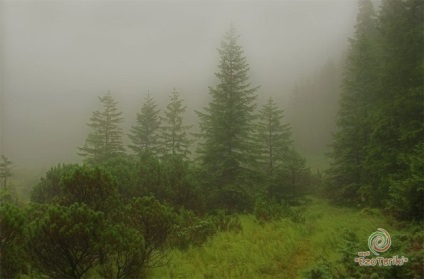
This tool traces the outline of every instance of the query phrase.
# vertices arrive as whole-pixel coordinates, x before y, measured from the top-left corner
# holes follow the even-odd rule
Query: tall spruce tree
[[[271,177],[273,176],[275,169],[280,168],[287,157],[291,148],[291,134],[289,124],[282,124],[283,114],[283,110],[279,109],[277,105],[270,96],[267,103],[262,108],[259,113],[257,125],[257,129],[256,140],[258,144],[258,161],[265,174]]]
[[[335,137],[332,155],[333,165],[330,171],[331,191],[339,201],[355,201],[373,206],[385,206],[388,212],[401,218],[423,219],[423,198],[424,194],[422,168],[424,164],[423,154],[424,150],[424,92],[423,59],[424,31],[422,27],[424,21],[424,8],[423,1],[410,0],[402,1],[383,0],[381,11],[376,21],[374,18],[370,1],[361,0],[355,38],[351,42],[351,47],[346,66],[338,125],[339,130]]]
[[[424,65],[424,2],[421,0],[387,1],[382,2],[382,7],[379,19],[379,24],[381,35],[381,43],[384,47],[382,60],[384,67],[382,74],[382,86],[378,100],[378,110],[374,112],[373,133],[369,145],[369,166],[374,178],[374,189],[375,204],[381,203],[381,197],[392,213],[403,219],[414,219],[421,220],[424,216],[424,189],[423,185],[424,147],[424,77],[423,73]]]
[[[93,129],[93,132],[89,134],[83,147],[79,147],[80,152],[78,154],[83,157],[87,163],[100,163],[124,152],[125,150],[123,146],[122,135],[122,130],[119,125],[122,121],[123,123],[122,112],[117,109],[117,103],[111,95],[110,90],[104,97],[98,97],[103,106],[103,111],[95,111],[90,119],[90,121],[87,125]]]
[[[140,113],[137,113],[137,120],[136,125],[132,127],[128,135],[132,143],[128,147],[134,151],[138,155],[148,152],[156,155],[156,154],[160,152],[160,147],[159,134],[160,130],[161,120],[159,115],[160,111],[152,97],[148,94],[141,108]]]
[[[219,83],[214,87],[210,87],[211,100],[203,112],[197,112],[200,119],[200,131],[199,135],[201,140],[198,151],[205,175],[203,177],[219,199],[225,203],[238,203],[230,200],[239,195],[245,190],[240,187],[246,169],[250,162],[252,149],[251,139],[256,97],[255,93],[258,88],[250,86],[248,74],[249,67],[241,47],[238,43],[238,34],[232,25],[230,29],[226,34],[218,51],[220,55],[219,71],[215,74]],[[227,199],[222,195],[227,195],[232,197]]]
[[[357,21],[354,38],[350,40],[350,47],[344,72],[337,124],[337,132],[335,133],[330,156],[332,160],[329,172],[329,191],[336,200],[346,202],[357,202],[369,198],[365,193],[367,188],[367,174],[364,167],[366,156],[366,147],[371,131],[369,117],[379,84],[378,58],[377,31],[374,10],[370,0],[360,0]]]
[[[179,93],[174,89],[170,96],[170,102],[167,106],[165,113],[165,117],[162,119],[163,124],[161,128],[161,134],[162,152],[165,157],[171,156],[173,158],[179,157],[182,158],[186,158],[190,153],[189,149],[191,142],[188,137],[187,132],[192,126],[183,125],[183,114],[186,110],[186,106],[183,105],[183,101],[180,97]]]

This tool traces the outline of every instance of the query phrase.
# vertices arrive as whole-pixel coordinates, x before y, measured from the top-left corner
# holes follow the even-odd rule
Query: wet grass
[[[339,248],[344,240],[341,236],[346,229],[355,232],[361,245],[367,250],[367,237],[379,227],[391,231],[395,230],[381,213],[375,210],[370,211],[331,206],[325,201],[312,198],[310,203],[301,207],[301,211],[305,217],[305,223],[295,223],[287,218],[262,225],[257,223],[252,215],[244,215],[240,216],[243,227],[243,231],[239,233],[231,232],[221,232],[199,247],[192,247],[185,251],[173,250],[168,263],[161,267],[150,270],[150,277],[155,278],[302,278],[303,271],[315,264],[320,258],[334,264],[335,268],[341,256]],[[352,265],[354,258],[359,251],[352,251]]]

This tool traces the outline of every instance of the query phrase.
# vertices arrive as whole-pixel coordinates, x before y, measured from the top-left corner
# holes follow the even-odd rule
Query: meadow
[[[356,209],[332,206],[325,200],[308,197],[307,203],[298,208],[303,216],[302,220],[293,221],[289,217],[260,224],[253,215],[241,215],[240,220],[243,227],[242,233],[230,231],[220,232],[199,247],[191,247],[185,251],[173,250],[170,255],[166,264],[161,267],[150,270],[150,277],[155,278],[335,278],[350,275],[356,278],[388,278],[386,274],[378,277],[379,274],[390,272],[388,267],[359,267],[354,260],[358,252],[368,250],[367,241],[370,234],[379,228],[383,228],[389,232],[392,238],[392,248],[386,253],[391,255],[398,254],[404,245],[401,240],[408,232],[399,228],[398,224],[375,209]],[[409,262],[409,269],[416,265],[421,266],[420,259],[416,258]],[[406,275],[405,267],[391,267],[392,271],[397,269]]]

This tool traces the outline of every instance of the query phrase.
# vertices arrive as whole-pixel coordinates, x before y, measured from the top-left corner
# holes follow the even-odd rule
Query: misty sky
[[[1,152],[17,165],[33,165],[43,166],[66,162],[78,161],[77,146],[82,146],[89,130],[86,124],[93,111],[100,108],[97,97],[103,95],[110,89],[125,117],[124,129],[135,124],[135,118],[148,91],[163,108],[168,101],[168,96],[174,87],[180,92],[188,107],[190,122],[195,123],[192,111],[204,107],[208,101],[208,86],[213,85],[219,57],[216,50],[231,21],[235,24],[240,34],[240,40],[251,68],[252,84],[262,86],[258,93],[260,98],[288,96],[297,79],[311,75],[330,59],[339,60],[347,45],[347,39],[352,33],[357,11],[357,2],[352,0],[266,1],[98,1],[91,0],[69,1],[33,1],[2,0],[1,8]]]

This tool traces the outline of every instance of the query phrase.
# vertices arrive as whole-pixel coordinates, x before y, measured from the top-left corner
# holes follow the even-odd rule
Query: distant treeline
[[[211,100],[206,108],[197,112],[200,120],[198,134],[190,134],[190,127],[182,122],[186,108],[175,88],[170,97],[170,101],[162,114],[151,96],[147,96],[128,134],[129,144],[125,149],[122,113],[110,92],[99,98],[103,108],[93,113],[87,124],[92,130],[78,153],[85,159],[82,165],[59,165],[50,169],[32,191],[30,204],[23,207],[15,206],[15,201],[5,194],[1,208],[1,225],[2,243],[1,252],[1,277],[13,277],[20,273],[35,276],[46,275],[53,278],[80,278],[84,277],[121,278],[139,278],[145,276],[147,268],[161,264],[171,248],[186,249],[191,246],[201,244],[218,231],[242,231],[239,219],[229,213],[254,212],[257,219],[262,222],[285,216],[302,223],[303,218],[299,212],[291,210],[286,201],[295,202],[296,198],[309,191],[312,179],[304,159],[294,150],[289,125],[283,122],[283,112],[271,98],[259,109],[256,105],[256,88],[250,85],[248,75],[249,67],[238,40],[238,35],[233,25],[224,37],[219,52],[221,57],[216,75],[219,85],[210,88]],[[197,151],[191,156],[191,150]]]

